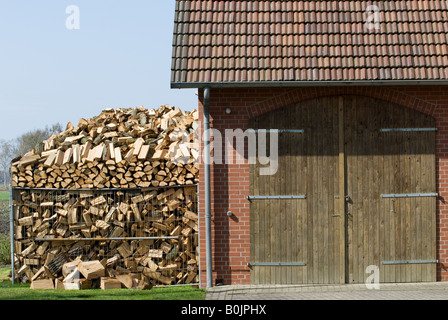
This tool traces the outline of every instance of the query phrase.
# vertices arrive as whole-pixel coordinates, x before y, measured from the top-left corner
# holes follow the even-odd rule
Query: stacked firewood
[[[85,188],[125,188],[169,186],[194,184],[198,182],[198,147],[195,135],[198,123],[198,111],[183,112],[179,109],[165,105],[156,110],[148,110],[142,107],[127,109],[105,109],[99,116],[87,120],[81,119],[76,127],[69,123],[65,131],[53,136],[39,144],[32,150],[23,156],[13,160],[11,170],[13,175],[12,182],[14,187],[78,189]]]
[[[31,287],[40,288],[44,285],[62,288],[79,289],[117,284],[113,279],[126,280],[126,287],[146,288],[155,285],[189,284],[198,282],[198,226],[196,186],[148,190],[137,193],[118,191],[74,191],[62,193],[45,190],[24,190],[15,194],[14,205],[16,274],[20,281],[36,283]],[[97,272],[91,275],[83,269],[87,265],[92,265]]]
[[[69,123],[65,131],[51,137],[26,154],[12,161],[11,169],[14,191],[13,198],[16,275],[20,281],[31,282],[33,288],[52,287],[76,288],[97,287],[110,288],[121,284],[127,287],[145,288],[154,285],[190,284],[198,281],[197,237],[198,233],[196,193],[196,186],[199,178],[198,149],[195,133],[197,128],[198,112],[183,112],[179,109],[165,105],[157,109],[134,108],[126,109],[105,109],[99,116],[89,119],[81,119],[76,127]],[[91,275],[86,269],[93,270]]]

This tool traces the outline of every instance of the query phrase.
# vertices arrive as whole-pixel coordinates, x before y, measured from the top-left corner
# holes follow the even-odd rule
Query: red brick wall
[[[448,86],[401,86],[391,87],[370,86],[346,87],[275,88],[219,89],[211,89],[210,102],[210,111],[211,127],[220,131],[224,137],[224,129],[247,129],[248,119],[272,110],[300,101],[322,96],[348,94],[368,96],[392,102],[412,108],[435,117],[438,129],[436,147],[437,173],[437,187],[440,196],[437,200],[437,250],[438,254],[437,281],[448,281],[448,200],[448,150]],[[250,216],[249,203],[246,198],[249,193],[249,168],[247,164],[224,164],[211,165],[211,187],[213,274],[213,283],[217,279],[222,279],[225,284],[250,284],[250,274],[247,266],[250,256]],[[204,203],[200,202],[200,260],[202,285],[206,284],[205,236]],[[203,91],[199,90],[199,104],[200,118],[202,122],[202,111]],[[204,187],[203,175],[200,175],[200,199],[203,199]],[[227,211],[232,211],[234,215],[230,218],[226,216]],[[231,114],[227,115],[224,110],[231,107]]]

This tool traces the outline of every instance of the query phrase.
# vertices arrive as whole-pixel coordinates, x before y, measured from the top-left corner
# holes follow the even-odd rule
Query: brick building
[[[201,260],[202,282],[230,284],[269,283],[363,283],[376,269],[382,282],[448,281],[448,275],[448,61],[448,9],[446,1],[240,1],[178,0],[176,4],[171,87],[176,88],[198,88],[200,114],[210,118],[210,127],[222,133],[223,139],[213,139],[212,148],[215,152],[226,147],[225,130],[255,129],[259,149],[261,133],[270,141],[267,154],[273,155],[275,138],[279,138],[277,170],[269,175],[262,175],[260,159],[253,163],[248,156],[248,138],[242,155],[237,153],[232,160],[210,163],[210,177],[206,177],[205,165],[201,163],[200,192]],[[206,238],[207,210],[211,217],[211,270],[207,275]],[[210,197],[207,208],[207,187],[210,186]]]

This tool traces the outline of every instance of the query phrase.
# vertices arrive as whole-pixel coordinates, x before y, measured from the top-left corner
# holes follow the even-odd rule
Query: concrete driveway
[[[448,300],[448,282],[433,282],[431,283],[406,283],[380,284],[379,289],[369,289],[363,284],[325,285],[262,285],[258,286],[250,285],[228,286],[219,286],[207,289],[206,300]]]

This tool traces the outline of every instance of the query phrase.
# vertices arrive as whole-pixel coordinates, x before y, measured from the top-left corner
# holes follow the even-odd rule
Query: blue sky
[[[170,76],[175,0],[39,0],[0,0],[0,108],[1,114],[0,139],[12,139],[26,132],[59,122],[65,127],[69,120],[76,126],[80,118],[88,118],[99,114],[103,108],[144,106],[148,108],[158,107],[163,104],[170,104],[185,110],[197,108],[196,90],[170,89]],[[80,30],[67,30],[66,21],[71,15],[66,13],[66,8],[72,4],[79,8]]]

